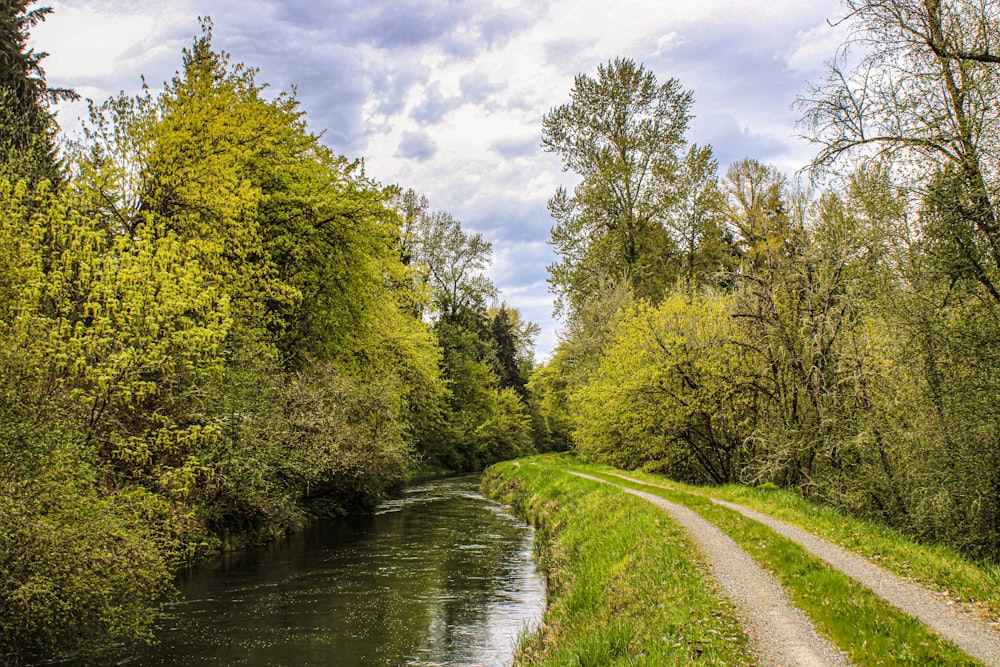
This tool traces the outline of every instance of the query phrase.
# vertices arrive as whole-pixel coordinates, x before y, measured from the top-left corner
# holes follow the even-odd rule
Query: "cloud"
[[[471,72],[461,77],[460,82],[461,96],[466,102],[473,103],[482,103],[487,101],[493,96],[504,91],[505,87],[503,84],[492,82],[488,76],[484,76],[478,72]]]
[[[844,43],[848,36],[848,27],[847,23],[834,26],[824,23],[809,29],[798,32],[782,55],[787,69],[796,75],[803,77],[816,77],[824,71],[823,63],[832,60],[836,54],[840,45]]]
[[[433,2],[429,8],[411,0],[372,0],[363,3],[346,0],[319,2],[312,0],[285,0],[271,3],[276,21],[302,31],[322,34],[329,40],[345,45],[368,45],[381,49],[407,48],[438,41],[466,17],[467,11],[457,3]]]
[[[419,49],[426,46],[440,47],[447,53],[464,55],[502,43],[527,25],[530,18],[521,12],[469,1],[439,0],[330,0],[321,3],[314,0],[272,0],[269,4],[274,10],[275,20],[300,30],[322,34],[324,38],[346,45],[365,45],[388,51]]]
[[[540,144],[540,140],[538,136],[533,135],[526,137],[513,137],[501,139],[490,144],[489,149],[506,159],[512,159],[532,155],[541,152]]]
[[[391,69],[379,70],[370,73],[371,81],[371,91],[369,95],[369,102],[374,102],[376,111],[381,115],[390,116],[402,113],[405,109],[409,93],[417,87],[427,81],[433,71],[429,67],[421,63],[402,64]]]
[[[75,5],[53,2],[54,15],[32,29],[32,46],[50,54],[44,62],[50,85],[72,87],[92,86],[107,89],[109,95],[120,90],[137,91],[141,84],[140,73],[146,73],[151,84],[166,80],[179,63],[181,49],[190,43],[190,36],[198,30],[196,18],[176,14],[165,8],[142,3],[123,12],[111,2],[85,2]],[[80,26],[88,26],[88,30],[80,30]]]
[[[513,241],[498,239],[494,244],[493,251],[494,261],[490,271],[490,276],[497,285],[505,285],[515,292],[521,286],[543,284],[547,277],[546,266],[555,261],[551,248],[546,242],[535,239],[531,240]]]
[[[562,68],[574,71],[589,70],[593,65],[593,58],[586,54],[597,44],[597,40],[593,38],[568,36],[544,41],[543,50],[544,59],[546,63],[558,64]]]
[[[427,133],[422,131],[414,132],[404,131],[402,137],[396,156],[411,160],[415,160],[419,162],[425,162],[433,157],[437,151],[437,146],[432,138]]]
[[[730,113],[721,112],[700,115],[694,122],[692,133],[698,136],[700,144],[711,144],[720,167],[720,171],[724,172],[727,165],[744,157],[752,157],[765,162],[782,154],[786,147],[785,137],[777,137],[757,132],[746,126],[741,127],[737,119]]]
[[[458,95],[447,97],[441,92],[441,81],[434,81],[426,88],[422,102],[415,107],[409,116],[422,125],[434,124],[440,122],[443,116],[453,109],[463,105],[465,101],[462,95]]]

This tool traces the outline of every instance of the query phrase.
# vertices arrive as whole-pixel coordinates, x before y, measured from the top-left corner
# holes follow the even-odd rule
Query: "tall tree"
[[[49,106],[61,100],[76,99],[76,94],[69,89],[51,88],[47,85],[41,63],[47,54],[35,51],[27,46],[29,30],[43,20],[52,10],[48,7],[29,9],[38,0],[7,0],[0,7],[0,176],[12,179],[26,178],[30,181],[58,180],[60,173],[55,147],[55,122]]]
[[[513,389],[523,401],[528,399],[527,380],[533,364],[532,348],[534,337],[541,331],[536,323],[522,320],[519,312],[503,303],[499,307],[491,308],[489,314],[488,335],[493,344],[495,361],[494,366],[498,378],[500,387]]]
[[[465,311],[484,311],[489,300],[496,296],[496,288],[484,272],[492,262],[492,245],[479,233],[469,233],[462,229],[461,224],[447,212],[419,213],[412,225],[413,235],[413,257],[424,271],[424,281],[431,290],[436,307],[443,318],[457,318]]]
[[[822,83],[812,88],[809,96],[799,100],[805,124],[821,148],[813,164],[825,169],[839,162],[875,158],[892,164],[914,186],[934,180],[940,168],[954,173],[950,178],[951,207],[960,215],[952,217],[969,226],[973,239],[963,232],[951,237],[960,271],[971,272],[992,299],[1000,303],[1000,181],[1000,104],[996,104],[1000,81],[997,65],[1000,51],[1000,3],[996,0],[845,0],[854,33]],[[855,62],[850,56],[858,52],[864,54]]]
[[[718,167],[711,146],[692,145],[684,156],[674,183],[675,198],[676,202],[666,220],[666,225],[674,237],[680,252],[680,274],[691,289],[714,273],[733,268],[735,261],[736,249],[725,219],[725,197],[719,186]]]
[[[397,212],[400,218],[400,256],[403,263],[408,266],[414,261],[415,244],[418,240],[419,228],[429,213],[429,202],[426,196],[421,195],[411,188],[406,190],[397,190],[394,194],[390,203]]]
[[[632,60],[620,58],[598,66],[596,77],[577,75],[568,103],[552,109],[543,119],[543,148],[560,156],[565,169],[577,173],[583,179],[571,195],[561,187],[548,204],[555,221],[551,241],[561,259],[550,267],[549,281],[557,297],[557,309],[571,316],[603,282],[626,279],[640,297],[656,298],[662,291],[664,280],[663,264],[676,252],[664,225],[672,199],[670,186],[679,162],[678,156],[690,116],[693,95],[672,78],[660,84],[654,74]]]

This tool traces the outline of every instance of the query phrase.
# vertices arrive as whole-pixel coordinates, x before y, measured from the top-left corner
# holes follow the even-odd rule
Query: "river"
[[[532,529],[480,494],[477,476],[436,479],[408,488],[400,498],[383,501],[374,516],[317,523],[302,533],[266,546],[226,555],[192,569],[180,577],[181,600],[167,606],[157,631],[157,645],[131,654],[120,665],[318,665],[343,667],[454,666],[484,667],[510,665],[518,634],[538,626],[544,608],[545,588],[532,557]]]

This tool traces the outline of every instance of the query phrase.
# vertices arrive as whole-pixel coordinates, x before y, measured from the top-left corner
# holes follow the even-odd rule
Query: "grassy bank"
[[[637,471],[628,471],[627,476],[686,494],[702,494],[743,505],[795,525],[858,554],[895,573],[912,579],[958,603],[962,603],[981,616],[993,621],[1000,621],[1000,565],[974,562],[956,550],[940,544],[921,544],[891,528],[846,515],[832,508],[813,503],[790,491],[778,489],[772,486],[752,487],[733,485],[705,488],[678,483],[659,476]],[[619,472],[611,467],[588,467],[589,471]]]
[[[555,459],[542,457],[529,462],[500,464],[485,471],[483,487],[490,496],[509,504],[538,529],[537,544],[540,561],[548,577],[549,605],[542,631],[526,641],[517,665],[593,667],[607,665],[748,665],[754,663],[745,638],[729,604],[716,594],[685,535],[658,508],[606,485],[573,477]]]
[[[627,473],[651,485],[632,484],[610,475],[615,469],[582,465],[568,456],[545,456],[488,469],[484,484],[489,494],[508,503],[539,529],[538,549],[550,583],[550,605],[543,630],[528,643],[518,665],[688,664],[692,659],[709,664],[748,664],[753,662],[729,605],[714,596],[688,539],[661,510],[618,489],[569,475],[572,469],[656,494],[695,510],[722,529],[782,582],[790,598],[810,616],[818,629],[849,654],[854,664],[968,665],[974,661],[865,589],[766,527],[709,501],[708,495],[738,502],[798,525],[868,557],[891,570],[918,579],[956,599],[974,600],[984,614],[995,614],[998,583],[995,569],[978,565],[943,547],[919,545],[895,532],[814,505],[784,491],[730,487],[704,489],[678,484],[653,475]]]

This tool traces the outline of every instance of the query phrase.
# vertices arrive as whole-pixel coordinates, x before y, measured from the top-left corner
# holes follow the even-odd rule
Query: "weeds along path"
[[[915,618],[941,637],[950,641],[973,657],[987,665],[1000,667],[1000,636],[990,625],[955,605],[944,602],[938,596],[919,585],[884,569],[862,557],[799,528],[741,505],[709,497],[712,502],[737,512],[768,527],[780,535],[798,544],[809,553],[861,584],[903,612]],[[645,485],[650,483],[618,474],[608,473],[630,482]]]
[[[615,486],[626,492],[644,499],[663,509],[690,534],[724,595],[732,601],[763,664],[779,667],[831,667],[850,664],[845,655],[819,634],[802,611],[790,604],[776,579],[719,529],[693,511],[652,494],[628,488],[582,473],[572,472],[576,476]]]

